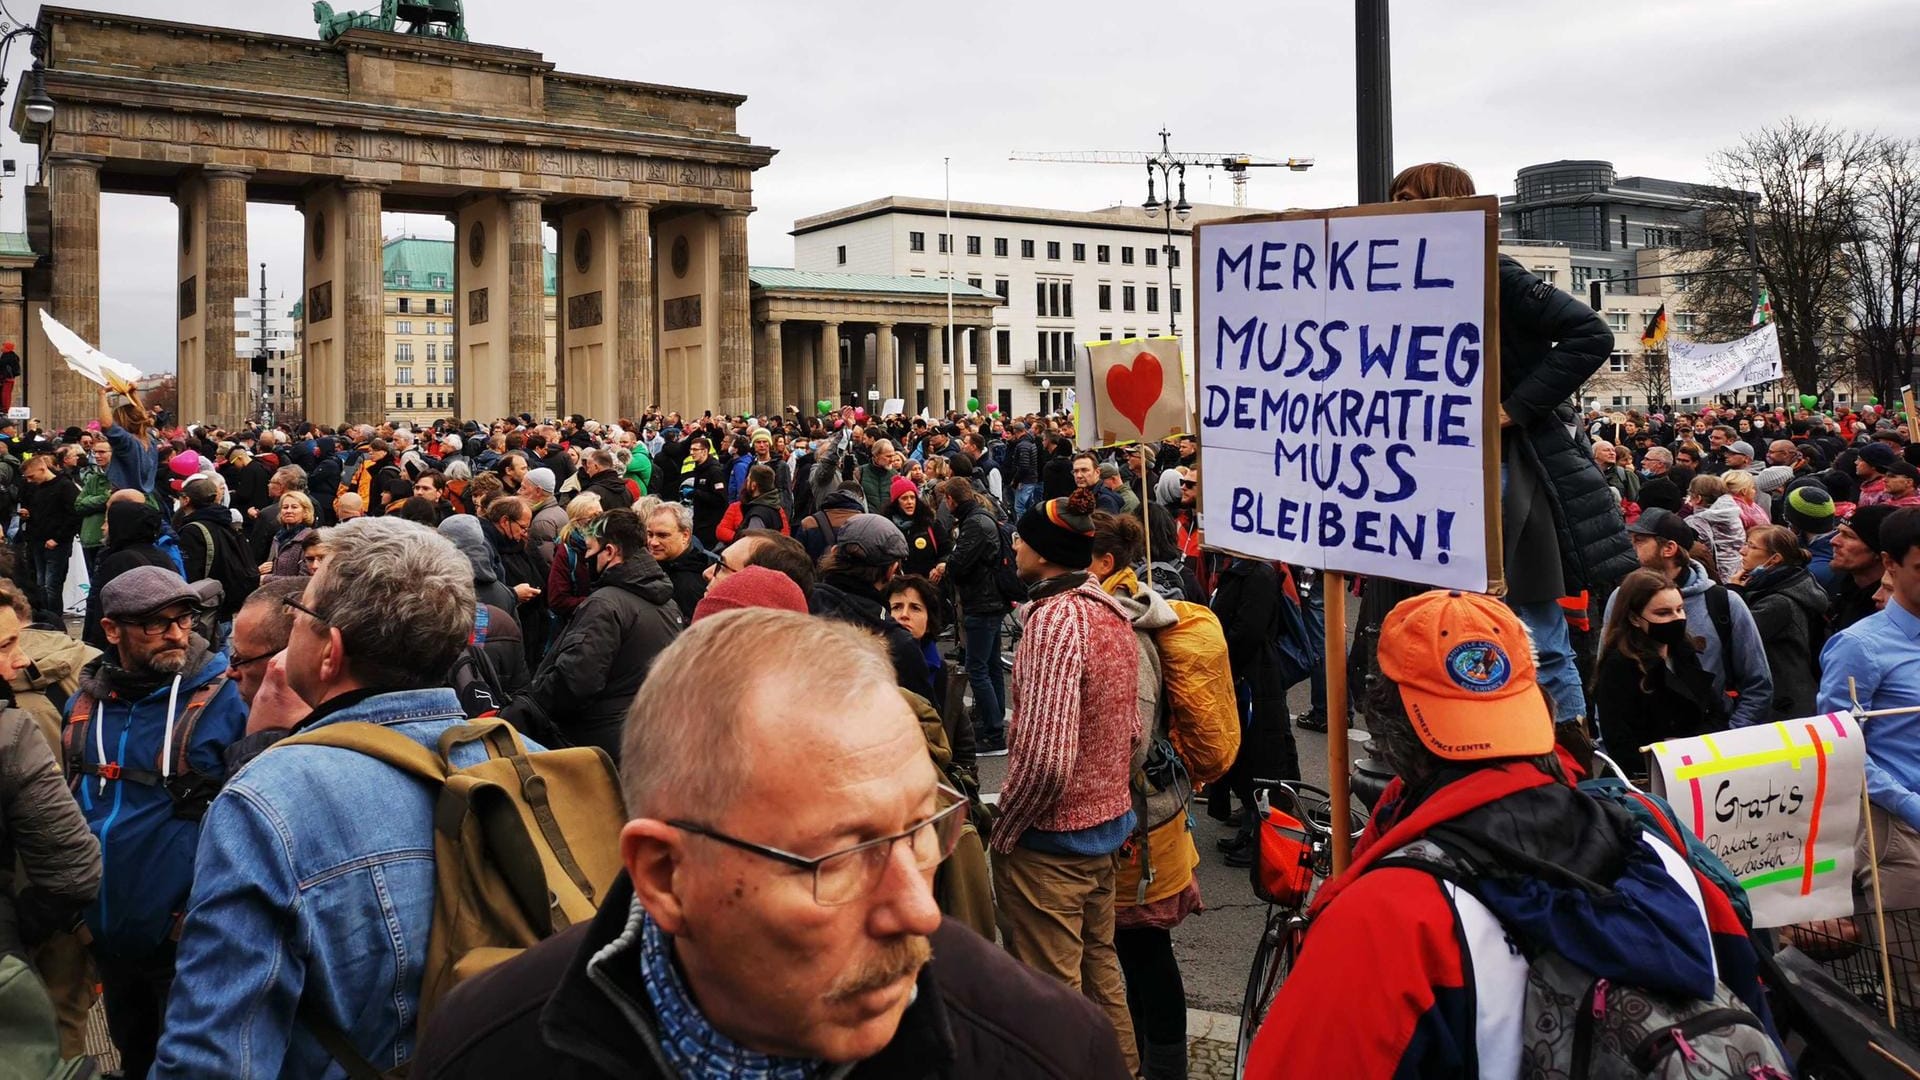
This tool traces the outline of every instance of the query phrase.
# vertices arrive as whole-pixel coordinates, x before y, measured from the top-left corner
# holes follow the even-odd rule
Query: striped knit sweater
[[[1008,771],[999,802],[1000,815],[993,832],[993,848],[1009,853],[1025,830],[1070,831],[1093,827],[1124,815],[1132,804],[1127,780],[1134,744],[1140,729],[1135,697],[1138,661],[1132,626],[1122,609],[1092,581],[1032,603],[1014,661],[1013,715],[1008,726]]]

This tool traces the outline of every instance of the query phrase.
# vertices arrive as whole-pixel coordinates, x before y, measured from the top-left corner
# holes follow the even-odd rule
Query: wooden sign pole
[[[1349,749],[1349,691],[1347,675],[1346,605],[1348,576],[1342,571],[1325,571],[1321,576],[1325,639],[1323,661],[1326,666],[1327,701],[1327,754],[1332,836],[1332,867],[1335,877],[1343,872],[1351,860]]]
[[[1920,408],[1916,408],[1916,397],[1912,385],[1901,386],[1901,391],[1908,420],[1909,434],[1912,441],[1920,442]]]
[[[1144,583],[1147,589],[1152,590],[1151,529],[1150,525],[1152,512],[1149,502],[1149,492],[1147,458],[1147,445],[1144,441],[1138,444],[1141,450],[1142,463],[1141,472],[1141,518],[1143,529]]]

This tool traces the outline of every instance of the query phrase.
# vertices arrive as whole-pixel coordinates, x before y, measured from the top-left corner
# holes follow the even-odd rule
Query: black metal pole
[[[1393,168],[1391,73],[1389,35],[1389,0],[1355,0],[1356,115],[1358,200],[1362,204],[1388,201]]]

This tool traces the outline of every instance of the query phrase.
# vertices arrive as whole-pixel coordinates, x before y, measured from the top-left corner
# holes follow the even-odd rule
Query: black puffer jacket
[[[1614,338],[1604,319],[1577,300],[1535,276],[1510,257],[1500,257],[1501,405],[1527,437],[1516,442],[1524,459],[1540,471],[1558,535],[1567,593],[1608,588],[1638,566],[1618,505],[1578,435],[1571,433],[1556,413],[1602,365],[1612,351]]]
[[[571,745],[598,745],[618,761],[620,736],[627,709],[656,657],[679,635],[682,620],[671,582],[652,557],[640,551],[602,573],[535,674],[527,695]]]
[[[1001,616],[1010,609],[995,580],[1000,554],[998,525],[991,511],[978,497],[966,509],[958,524],[956,541],[947,562],[946,580],[953,590],[964,616]]]
[[[1754,575],[1754,580],[1741,591],[1764,646],[1769,668],[1773,675],[1773,698],[1768,717],[1773,722],[1813,715],[1818,688],[1818,675],[1815,662],[1826,640],[1826,616],[1830,602],[1828,594],[1805,567],[1778,567]]]
[[[813,614],[846,622],[878,634],[886,644],[900,687],[931,701],[934,695],[931,678],[921,646],[903,626],[892,620],[879,593],[859,579],[830,573],[815,586],[809,604]]]

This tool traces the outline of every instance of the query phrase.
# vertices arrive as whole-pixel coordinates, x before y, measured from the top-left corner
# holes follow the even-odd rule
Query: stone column
[[[818,345],[819,353],[816,360],[814,376],[815,380],[814,388],[815,400],[827,400],[837,408],[842,402],[840,374],[840,323],[828,321],[822,323]],[[803,410],[809,409],[809,405],[803,405]]]
[[[793,374],[794,398],[793,404],[798,407],[803,418],[815,414],[815,403],[820,397],[816,390],[816,382],[820,349],[820,336],[816,333],[799,353]]]
[[[474,415],[463,410],[465,403],[459,387],[467,385],[464,377],[465,355],[462,345],[461,325],[466,295],[462,287],[462,265],[467,262],[461,229],[461,214],[456,211],[445,216],[453,227],[454,237],[451,275],[449,281],[452,293],[448,303],[448,324],[453,330],[452,342],[446,345],[448,357],[453,359],[454,386],[449,389],[448,399],[452,404],[452,416],[463,419]]]
[[[937,324],[931,324],[928,328],[928,344],[925,365],[925,376],[926,408],[936,420],[944,416],[943,396],[944,390],[945,327]]]
[[[720,229],[719,260],[719,395],[718,411],[736,416],[750,410],[753,390],[750,314],[750,287],[748,275],[747,210],[728,208],[717,211]]]
[[[976,366],[976,396],[980,402],[982,410],[994,400],[994,382],[991,349],[993,328],[990,324],[973,327],[973,354]]]
[[[100,258],[99,235],[100,169],[104,159],[95,156],[62,154],[48,158],[52,250],[51,314],[86,341],[98,346],[100,331]],[[33,394],[40,406],[51,412],[44,426],[53,431],[97,416],[94,385],[55,358],[48,366],[51,387]]]
[[[389,411],[385,404],[385,379],[382,234],[380,221],[382,181],[350,179],[341,181],[346,233],[345,370],[347,420],[351,423],[379,423]]]
[[[885,400],[898,396],[897,387],[898,368],[897,353],[894,337],[894,323],[881,323],[876,325],[876,340],[878,371],[878,388],[882,404]]]
[[[785,388],[783,345],[783,320],[770,319],[764,324],[767,347],[756,369],[756,413],[778,417],[782,413]]]
[[[618,205],[619,252],[618,333],[615,360],[617,372],[619,414],[637,419],[648,405],[655,404],[658,394],[655,381],[654,288],[650,247],[650,203],[626,199]]]
[[[541,196],[532,193],[514,192],[504,195],[508,218],[508,411],[527,412],[542,420],[546,415],[546,373],[549,362],[545,354],[544,327],[544,250],[541,227]]]
[[[250,357],[237,356],[236,339],[231,326],[234,299],[247,295],[247,181],[252,169],[210,166],[201,173],[205,187],[205,259],[203,367],[208,415],[200,420],[227,427],[240,426],[252,411]]]

